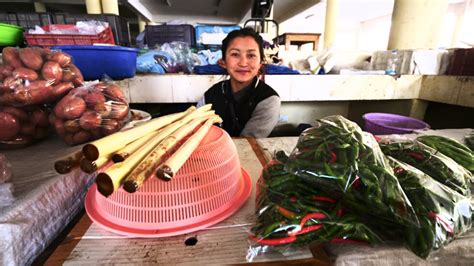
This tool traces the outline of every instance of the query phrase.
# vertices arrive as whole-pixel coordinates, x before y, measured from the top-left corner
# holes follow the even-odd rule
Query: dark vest
[[[228,80],[219,82],[212,86],[204,95],[206,104],[211,103],[212,105],[212,109],[223,119],[222,128],[228,132],[232,136],[239,136],[241,132],[250,118],[257,104],[269,97],[274,95],[278,96],[278,94],[269,86],[259,79],[257,86],[255,86],[258,78],[255,78],[251,85],[243,90],[247,90],[244,95],[237,101],[234,99],[230,85],[230,81]]]

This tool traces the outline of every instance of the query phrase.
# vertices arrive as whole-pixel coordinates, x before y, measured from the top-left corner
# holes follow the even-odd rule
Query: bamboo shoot
[[[138,150],[122,162],[117,163],[113,165],[105,171],[98,174],[96,181],[99,192],[106,197],[110,195],[119,188],[125,176],[141,162],[162,140],[182,126],[190,121],[194,117],[203,115],[206,113],[196,112],[191,112],[182,119],[174,122],[161,130],[154,137],[149,140],[146,145],[141,146]]]
[[[195,133],[172,155],[157,169],[156,176],[161,179],[166,181],[170,181],[186,161],[197,147],[202,140],[206,135],[213,123],[221,123],[222,121],[218,116],[217,119],[215,118],[208,119],[202,127]]]
[[[85,158],[82,158],[80,161],[80,167],[83,172],[88,173],[92,173],[106,164],[109,160],[107,157],[99,157],[97,160],[93,161],[91,161]]]
[[[107,156],[116,151],[124,147],[129,143],[137,139],[142,137],[150,132],[163,127],[175,121],[196,110],[196,109],[193,105],[184,112],[177,113],[164,116],[151,120],[129,130],[117,132],[105,137],[94,141],[83,146],[82,150],[84,157],[92,161],[96,160],[97,158]]]
[[[189,123],[183,126],[164,139],[152,152],[148,154],[145,158],[126,178],[123,183],[123,187],[126,192],[132,193],[136,192],[147,179],[149,177],[153,174],[154,171],[161,161],[162,156],[171,150],[173,150],[178,143],[188,135],[200,124],[210,118],[207,116],[203,116],[195,119]]]
[[[79,166],[80,161],[82,157],[82,153],[81,151],[77,151],[73,153],[72,153],[67,156],[56,161],[54,165],[55,170],[60,174],[64,174],[68,173],[75,167]]]

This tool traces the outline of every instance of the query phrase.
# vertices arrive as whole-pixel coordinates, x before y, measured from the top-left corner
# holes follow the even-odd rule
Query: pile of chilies
[[[152,120],[128,130],[118,132],[84,145],[81,150],[55,162],[55,168],[58,173],[64,174],[79,166],[84,172],[89,173],[99,170],[96,180],[98,191],[107,198],[121,186],[126,192],[134,193],[142,186],[149,177],[154,175],[159,178],[166,181],[171,180],[197,147],[214,123],[221,123],[222,119],[211,110],[211,104],[197,108],[193,106],[182,112],[160,117]]]
[[[467,231],[471,226],[472,207],[470,201],[470,194],[464,190],[462,194],[426,174],[414,167],[383,154],[379,145],[373,136],[364,132],[354,123],[340,116],[332,116],[318,121],[318,125],[303,132],[293,152],[288,157],[282,152],[277,153],[274,160],[265,167],[259,180],[257,190],[256,223],[252,230],[251,238],[260,245],[271,246],[283,246],[303,245],[313,242],[343,242],[372,244],[386,242],[405,244],[411,251],[425,259],[431,252],[453,240],[455,236]],[[463,171],[462,175],[464,186],[471,176],[465,176]]]

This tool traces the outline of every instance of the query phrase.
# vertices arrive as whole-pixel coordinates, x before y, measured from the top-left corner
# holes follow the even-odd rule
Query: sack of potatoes
[[[75,87],[83,85],[84,80],[80,71],[72,62],[71,56],[65,53],[58,51],[54,51],[47,48],[33,47],[23,48],[5,47],[2,52],[3,65],[0,65],[0,104],[4,105],[23,106],[50,103],[56,101],[62,97]]]
[[[26,106],[22,107],[6,106],[0,106],[0,149],[11,149],[25,147],[39,140],[43,139],[49,135],[49,119],[48,121],[49,112],[48,108],[41,106]]]
[[[119,131],[129,119],[129,107],[122,90],[118,85],[110,82],[94,82],[84,86],[72,89],[69,93],[56,103],[51,116],[51,120],[54,126],[56,132],[67,144],[72,145],[80,144],[106,136]]]

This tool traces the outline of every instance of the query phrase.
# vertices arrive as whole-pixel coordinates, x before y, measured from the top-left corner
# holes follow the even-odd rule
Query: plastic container
[[[0,23],[0,46],[15,46],[21,44],[23,40],[23,29],[20,27],[13,25]]]
[[[222,41],[227,35],[230,31],[241,29],[241,27],[237,25],[195,25],[196,45],[197,49],[204,49],[210,47],[221,47]]]
[[[115,44],[123,46],[131,46],[131,39],[129,26],[129,22],[124,18],[117,15],[111,14],[79,14],[57,13],[52,13],[51,16],[52,16],[53,24],[75,24],[79,21],[88,21],[93,20],[107,22],[111,28],[114,36]]]
[[[104,44],[115,44],[111,28],[107,27],[105,30],[95,35],[73,34],[35,34],[25,33],[24,35],[27,42],[29,46],[42,46],[46,47],[58,45],[81,45]],[[65,30],[72,29],[76,26],[74,25],[64,25],[56,24],[55,27],[60,28]],[[49,31],[51,25],[47,25],[42,27],[45,31]]]
[[[70,46],[55,46],[51,49],[59,49],[72,56],[74,64],[80,69],[85,81],[86,80],[92,80],[101,79],[105,73],[107,75],[113,79],[123,79],[135,76],[136,70],[136,59],[139,50],[134,48],[115,46],[89,45],[84,46],[74,45]]]
[[[157,45],[165,43],[169,43],[175,41],[186,42],[192,47],[196,47],[195,31],[193,25],[182,24],[184,25],[149,25],[145,27],[146,42],[149,48],[153,48]]]
[[[413,118],[394,114],[384,113],[369,113],[362,115],[365,123],[365,130],[375,135],[400,134],[404,134],[411,133],[415,130],[422,130],[430,128],[428,124],[420,120]]]
[[[160,180],[153,175],[144,183],[142,188],[134,193],[128,193],[121,188],[107,198],[99,193],[95,184],[89,189],[85,201],[86,212],[93,221],[107,230],[123,235],[143,237],[164,237],[178,235],[195,231],[217,223],[225,219],[234,213],[243,205],[250,195],[252,185],[249,175],[241,168],[237,149],[229,135],[221,129],[213,126],[190,157],[172,180],[167,182]]]
[[[53,24],[50,13],[17,13],[9,12],[7,13],[0,13],[0,23],[4,23],[16,25],[24,28],[25,29],[32,29],[36,26],[43,26]]]

